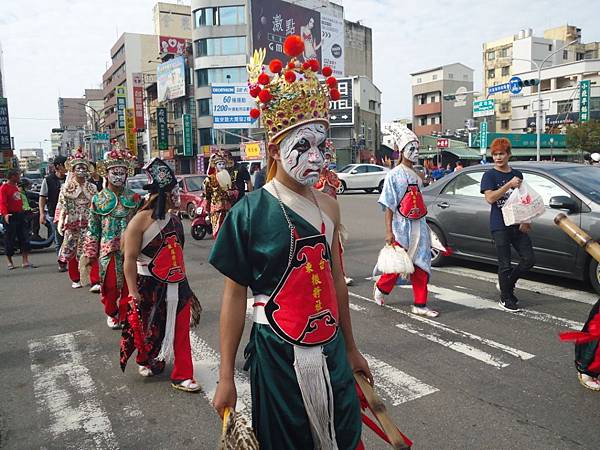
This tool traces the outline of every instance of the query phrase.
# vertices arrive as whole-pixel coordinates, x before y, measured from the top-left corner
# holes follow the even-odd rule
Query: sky
[[[94,0],[3,0],[0,12],[0,42],[3,51],[5,88],[9,107],[11,131],[16,149],[41,146],[49,153],[51,128],[58,127],[58,97],[82,97],[85,88],[100,88],[102,76],[110,61],[110,49],[122,32],[153,33],[152,10],[155,0],[104,0],[100,3]],[[374,82],[382,92],[382,121],[411,117],[410,73],[459,61],[475,70],[475,89],[481,89],[482,43],[518,33],[520,29],[533,28],[535,35],[542,35],[544,29],[567,24],[581,27],[583,42],[600,41],[600,28],[597,21],[600,14],[600,2],[596,0],[574,0],[558,2],[549,0],[524,1],[520,0],[434,0],[337,0],[344,6],[346,19],[359,22],[373,29]]]

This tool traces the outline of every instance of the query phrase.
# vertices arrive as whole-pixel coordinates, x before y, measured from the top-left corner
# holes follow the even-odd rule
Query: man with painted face
[[[101,290],[101,298],[106,316],[107,325],[113,329],[119,329],[126,316],[128,291],[123,272],[123,257],[120,244],[122,235],[128,223],[141,204],[142,200],[140,196],[124,186],[128,175],[133,175],[135,159],[128,150],[122,150],[116,142],[106,159],[98,162],[97,167],[100,176],[105,176],[107,181],[107,187],[93,197],[88,227],[84,247],[84,254],[88,259],[88,266],[98,261],[100,270]]]
[[[244,353],[252,390],[252,424],[261,449],[362,449],[360,406],[354,384],[353,372],[361,372],[372,382],[368,364],[356,347],[352,331],[347,290],[340,264],[339,241],[340,212],[336,200],[312,187],[318,180],[323,164],[328,125],[329,101],[340,98],[333,78],[324,87],[315,75],[319,67],[313,64],[302,64],[295,58],[302,53],[303,45],[298,35],[286,38],[284,48],[292,60],[285,67],[278,59],[269,64],[273,77],[262,71],[265,52],[257,51],[249,68],[251,94],[258,98],[260,110],[251,110],[251,118],[261,116],[269,138],[268,181],[262,189],[251,192],[238,202],[227,215],[208,261],[226,276],[220,322],[221,377],[212,403],[222,417],[226,408],[235,408],[237,396],[234,380],[235,357],[244,326],[249,287],[253,295],[253,328]],[[331,68],[323,68],[324,75],[331,75]]]
[[[224,150],[219,150],[210,157],[208,175],[204,182],[205,197],[207,201],[207,205],[210,215],[213,237],[216,238],[226,216],[238,196],[238,191],[235,185],[235,179],[232,179],[230,172],[227,169],[228,164],[233,164],[233,161],[228,151]]]
[[[385,211],[386,240],[387,245],[399,245],[406,250],[414,265],[414,273],[409,276],[413,289],[414,304],[411,313],[428,317],[437,317],[440,313],[427,307],[428,293],[427,286],[431,271],[431,242],[429,230],[426,220],[427,211],[421,191],[423,183],[421,178],[413,169],[413,164],[418,163],[419,151],[419,142],[417,137],[410,129],[406,128],[393,133],[398,148],[401,152],[401,162],[386,175],[383,188],[378,201]],[[390,294],[396,284],[404,283],[405,279],[398,274],[383,274],[374,285],[373,294],[376,303],[383,307],[385,296]]]
[[[56,209],[55,220],[59,233],[64,237],[59,253],[59,263],[67,264],[69,276],[72,282],[72,288],[76,289],[82,287],[79,262],[82,255],[85,236],[87,230],[92,199],[97,192],[96,186],[88,181],[91,165],[79,147],[66,161],[66,168],[69,172],[66,183],[61,188]],[[100,284],[98,264],[96,260],[91,269],[90,276],[91,292],[100,292]]]

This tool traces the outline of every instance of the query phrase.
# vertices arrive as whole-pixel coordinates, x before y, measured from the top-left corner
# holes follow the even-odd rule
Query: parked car
[[[181,200],[180,212],[187,214],[190,219],[194,219],[196,212],[196,208],[200,207],[204,198],[204,181],[207,175],[181,175],[177,177],[179,184]]]
[[[511,164],[512,167],[521,171],[527,184],[543,197],[546,208],[545,213],[533,221],[531,235],[536,261],[534,271],[581,280],[589,280],[596,291],[600,294],[600,264],[592,258],[558,227],[554,223],[555,215],[565,211],[573,221],[596,240],[600,240],[600,170],[596,167],[571,163],[525,162]],[[452,257],[497,265],[497,257],[489,229],[490,206],[480,192],[480,184],[483,174],[492,165],[477,165],[448,175],[423,190],[424,198],[428,207],[427,219],[433,232],[452,252]],[[438,266],[444,263],[447,257],[434,250],[432,265]]]
[[[385,167],[373,164],[351,164],[344,167],[340,170],[336,172],[341,182],[337,191],[338,195],[342,194],[348,190],[363,190],[370,193],[376,190],[381,191],[383,187],[383,183],[386,175],[389,169]]]
[[[126,187],[130,189],[134,192],[142,196],[148,195],[148,191],[142,188],[149,183],[148,177],[144,174],[139,174],[127,178]]]

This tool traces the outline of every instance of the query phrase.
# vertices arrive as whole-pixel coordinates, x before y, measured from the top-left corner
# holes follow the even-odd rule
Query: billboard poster
[[[127,98],[126,89],[123,85],[115,87],[116,95],[117,117],[117,129],[125,129],[125,110],[127,105]]]
[[[331,67],[333,70],[333,75],[338,78],[344,76],[345,72],[344,62],[345,42],[344,18],[322,14],[321,19],[322,45],[322,65]]]
[[[183,114],[182,117],[183,141],[183,156],[193,156],[193,135],[192,118],[191,114]]]
[[[7,99],[3,97],[0,97],[0,150],[11,150],[12,146],[10,133],[9,118],[8,110]]]
[[[247,128],[251,128],[254,122],[249,115],[250,109],[255,106],[255,101],[250,95],[247,83],[231,83],[229,84],[212,84],[211,88],[212,100],[213,128],[218,129]]]
[[[336,101],[330,101],[330,126],[348,126],[354,124],[354,110],[353,87],[353,78],[350,77],[346,78],[342,78],[338,79],[338,89],[340,93],[340,99]]]
[[[300,56],[300,60],[316,59],[321,62],[322,35],[321,30],[321,16],[320,12],[309,9],[280,0],[253,0],[251,14],[252,19],[253,49],[266,48],[266,61],[277,58],[287,62],[288,58],[283,52],[283,42],[288,35],[295,34],[300,35],[306,44],[304,54]]]
[[[135,119],[134,112],[133,108],[127,108],[125,111],[125,128],[126,142],[126,146],[132,154],[137,155],[137,136],[135,126]]]
[[[159,52],[163,55],[167,54],[180,55],[184,55],[186,52],[186,48],[188,40],[184,38],[173,37],[167,36],[159,36]]]
[[[185,58],[182,56],[178,56],[170,60],[157,66],[157,77],[158,101],[172,100],[180,97],[185,96],[186,81],[185,72]]]
[[[144,79],[142,73],[132,73],[133,87],[133,96],[135,123],[135,128],[142,131],[145,127],[144,118],[144,107],[143,103],[144,93]]]
[[[157,132],[158,150],[164,151],[168,149],[168,132],[167,113],[167,109],[163,107],[156,108],[157,126]]]

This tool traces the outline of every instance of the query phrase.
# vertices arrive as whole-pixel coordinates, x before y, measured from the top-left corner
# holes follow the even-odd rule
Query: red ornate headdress
[[[130,176],[135,174],[136,158],[128,149],[122,149],[120,145],[117,141],[112,141],[113,145],[111,151],[107,155],[105,159],[97,163],[97,170],[100,176],[106,176],[108,170],[114,167],[126,167]]]
[[[91,164],[83,152],[82,148],[78,147],[67,159],[65,164],[65,168],[69,171],[73,171],[76,165],[82,164],[86,165],[89,171],[93,169]]]

